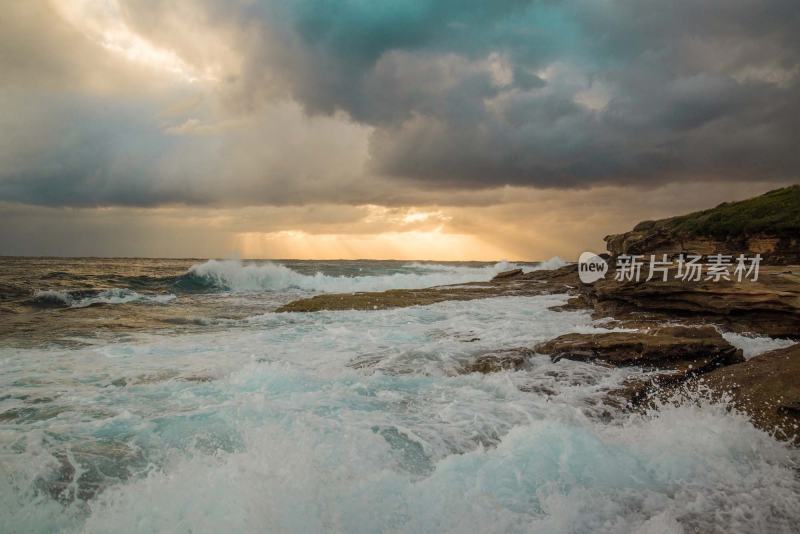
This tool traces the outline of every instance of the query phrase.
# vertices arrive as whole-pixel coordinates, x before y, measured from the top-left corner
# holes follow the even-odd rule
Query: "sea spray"
[[[190,267],[186,282],[193,282],[199,287],[214,288],[239,292],[276,291],[294,289],[315,292],[336,292],[381,291],[391,289],[413,289],[460,283],[487,281],[500,272],[518,267],[514,263],[502,262],[490,266],[480,267],[411,263],[406,268],[417,272],[400,272],[384,275],[350,276],[333,276],[319,272],[312,275],[300,273],[284,265],[277,263],[248,264],[237,260],[210,260]],[[553,258],[539,265],[524,267],[525,271],[556,268],[565,264],[560,258]]]
[[[796,343],[794,340],[783,338],[774,338],[766,336],[748,335],[731,332],[722,332],[721,334],[729,343],[738,348],[742,349],[743,355],[747,360],[766,352],[788,347]]]
[[[125,304],[138,302],[160,304],[166,304],[177,297],[172,294],[142,294],[126,288],[115,288],[104,290],[36,290],[31,299],[31,303],[38,306],[53,307],[82,308],[100,304]]]
[[[753,427],[745,416],[700,397],[678,406],[667,403],[652,413],[625,413],[607,397],[641,369],[606,367],[533,355],[519,369],[487,374],[462,374],[463,365],[488,350],[528,347],[568,332],[607,332],[609,324],[593,321],[588,311],[554,311],[568,296],[505,297],[366,312],[273,313],[262,303],[265,294],[288,295],[285,289],[184,294],[169,306],[136,306],[108,308],[135,316],[125,338],[60,348],[49,344],[0,348],[2,403],[0,521],[4,530],[42,532],[280,531],[383,532],[790,532],[799,521],[797,452]],[[143,312],[165,314],[187,302],[204,310],[244,309],[249,316],[232,324],[197,325],[198,331],[178,333],[134,329]],[[409,274],[451,275],[458,270],[445,265]],[[52,314],[96,320],[88,309]],[[370,278],[352,269],[353,278]]]
[[[325,419],[309,413],[296,415],[290,423],[271,423],[244,430],[245,448],[227,455],[192,455],[141,480],[109,490],[95,502],[85,528],[86,532],[124,531],[134,524],[139,531],[156,532],[176,528],[206,532],[230,528],[242,531],[339,532],[610,532],[791,532],[798,519],[798,484],[793,469],[793,452],[752,427],[744,416],[728,413],[724,406],[705,403],[675,407],[666,405],[658,413],[628,416],[614,426],[579,418],[548,416],[515,426],[494,445],[443,457],[421,476],[403,465],[416,439],[409,429],[397,430],[408,442],[399,446],[372,429],[360,426],[325,424]]]

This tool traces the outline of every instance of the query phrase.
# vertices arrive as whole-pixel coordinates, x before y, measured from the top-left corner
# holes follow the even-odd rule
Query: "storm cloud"
[[[349,204],[468,203],[469,192],[508,186],[539,188],[583,188],[605,185],[651,186],[684,181],[793,181],[800,173],[797,134],[800,122],[800,6],[793,0],[610,1],[582,0],[403,0],[381,1],[279,0],[120,1],[103,3],[23,2],[6,5],[0,26],[0,128],[0,200],[50,206],[281,205],[319,202]]]
[[[421,186],[488,187],[505,184],[556,187],[585,186],[595,184],[638,184],[692,179],[765,180],[796,178],[800,164],[795,137],[800,121],[800,6],[791,0],[617,1],[503,1],[497,2],[416,0],[393,2],[260,2],[234,17],[234,23],[249,30],[245,45],[247,64],[240,90],[249,103],[271,93],[261,85],[286,91],[312,115],[342,111],[357,122],[371,126],[369,171],[415,181]]]

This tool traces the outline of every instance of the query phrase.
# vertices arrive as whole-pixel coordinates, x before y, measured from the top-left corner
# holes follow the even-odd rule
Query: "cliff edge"
[[[736,255],[743,253],[747,255],[761,254],[764,264],[783,265],[800,264],[800,184],[774,190],[757,197],[737,202],[727,202],[710,209],[665,219],[639,222],[631,231],[604,237],[608,251],[614,256],[622,254],[666,254],[673,256],[683,253],[705,255],[720,253]]]

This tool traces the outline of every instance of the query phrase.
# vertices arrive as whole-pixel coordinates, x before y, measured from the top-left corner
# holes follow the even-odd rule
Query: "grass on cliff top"
[[[665,223],[671,232],[676,235],[702,235],[720,238],[761,233],[800,237],[800,184],[774,190],[757,197],[738,202],[724,203],[714,208],[668,219]]]

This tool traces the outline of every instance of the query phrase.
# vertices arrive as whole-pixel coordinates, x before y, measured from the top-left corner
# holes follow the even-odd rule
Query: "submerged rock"
[[[98,440],[93,442],[80,443],[54,452],[53,456],[57,463],[35,480],[36,487],[61,503],[66,504],[76,500],[89,501],[111,485],[129,479],[133,474],[146,468],[147,463],[141,451],[124,442],[104,440]]]
[[[521,347],[519,348],[504,349],[486,352],[479,355],[463,367],[463,373],[482,373],[486,374],[506,370],[514,370],[519,369],[524,365],[528,358],[532,357],[536,352],[528,348]]]

